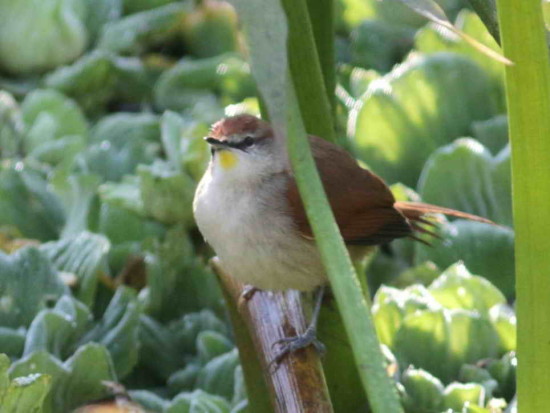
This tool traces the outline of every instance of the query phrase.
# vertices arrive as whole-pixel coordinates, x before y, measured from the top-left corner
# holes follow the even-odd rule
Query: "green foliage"
[[[244,112],[259,114],[258,88],[275,121],[287,116],[282,83],[286,62],[284,32],[267,39],[255,36],[244,45],[242,27],[228,3],[161,0],[0,0],[0,354],[0,394],[1,412],[67,413],[92,401],[113,395],[106,381],[122,383],[133,401],[154,413],[250,411],[241,363],[227,322],[217,281],[205,262],[211,254],[196,231],[192,217],[192,196],[211,156],[203,138],[218,118]],[[438,222],[441,240],[425,237],[432,247],[401,239],[375,253],[367,268],[371,291],[376,292],[373,309],[375,325],[406,412],[500,412],[516,392],[516,319],[510,304],[514,297],[514,256],[510,185],[510,152],[503,95],[503,67],[447,31],[428,22],[396,0],[341,0],[336,3],[338,68],[310,66],[314,48],[293,49],[298,93],[308,127],[326,129],[335,120],[335,139],[390,183],[396,199],[428,202],[481,215],[503,226],[493,226],[460,220]],[[343,325],[336,311],[324,310],[327,356],[323,365],[335,409],[349,410],[366,404],[349,342],[341,339]],[[496,51],[498,47],[477,16],[457,0],[438,1],[459,29]],[[327,84],[337,81],[336,116],[319,120],[311,102],[334,98],[330,90],[319,90],[318,70]],[[323,22],[313,21],[316,49],[324,63],[332,61]],[[299,19],[293,39],[312,35]],[[270,70],[256,72],[258,57]]]

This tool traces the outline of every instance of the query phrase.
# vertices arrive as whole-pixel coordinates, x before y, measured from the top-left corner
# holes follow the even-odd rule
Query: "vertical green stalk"
[[[383,358],[371,315],[358,278],[342,238],[325,194],[309,145],[301,118],[297,100],[291,82],[287,92],[287,105],[288,115],[287,120],[288,146],[289,154],[297,182],[316,241],[345,325],[361,380],[369,398],[373,413],[387,413],[402,412],[394,384],[386,372]]]
[[[334,96],[333,89],[328,94],[325,86],[324,75],[320,65],[312,26],[306,2],[305,0],[281,0],[286,12],[289,32],[288,45],[288,59],[292,77],[297,83],[296,94],[304,123],[307,133],[319,136],[330,141],[335,141],[331,102],[327,96]],[[332,42],[332,25],[327,28]],[[323,56],[326,61],[329,56],[323,47]],[[322,10],[316,13],[322,15]]]
[[[506,86],[510,135],[512,147],[512,168],[513,206],[516,235],[516,276],[518,335],[518,407],[521,412],[547,412],[550,405],[550,393],[547,388],[550,381],[550,278],[547,273],[550,266],[550,128],[550,71],[541,4],[540,0],[498,0],[498,10],[502,45],[505,54],[515,65],[506,67]]]
[[[335,0],[307,0],[307,6],[312,27],[316,48],[323,77],[328,100],[331,107],[332,113],[334,113],[335,107],[336,70],[335,61]]]

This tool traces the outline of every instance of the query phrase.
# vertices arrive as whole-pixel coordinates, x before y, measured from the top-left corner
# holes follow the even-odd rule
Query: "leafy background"
[[[242,371],[217,281],[205,262],[210,255],[193,223],[191,207],[194,189],[210,157],[203,139],[211,123],[223,116],[246,112],[258,114],[255,88],[233,10],[226,3],[159,0],[64,0],[20,1],[0,0],[0,263],[0,354],[0,403],[2,412],[66,412],[116,393],[118,402],[156,412],[247,412],[247,400]],[[340,0],[337,4],[337,116],[339,143],[390,183],[397,198],[424,201],[489,217],[500,226],[457,220],[440,224],[441,238],[430,247],[402,239],[380,249],[366,268],[374,298],[373,311],[379,336],[407,412],[485,412],[502,410],[515,395],[515,338],[513,238],[510,187],[510,162],[503,85],[503,66],[457,39],[456,35],[419,17],[396,0]],[[479,19],[461,0],[440,0],[458,28],[497,51],[498,47]],[[113,390],[119,382],[128,391]]]

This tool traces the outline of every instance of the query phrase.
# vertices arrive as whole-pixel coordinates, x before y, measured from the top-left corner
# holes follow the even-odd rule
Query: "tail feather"
[[[427,214],[441,214],[489,224],[496,225],[494,222],[485,218],[475,215],[451,209],[428,204],[417,202],[401,202],[395,202],[394,207],[405,216],[409,220],[422,223],[427,224],[426,220],[421,217]]]
[[[415,235],[426,234],[441,239],[439,235],[434,232],[427,229],[420,225],[421,224],[436,228],[437,225],[423,217],[424,215],[431,214],[441,214],[466,219],[473,221],[485,223],[493,225],[498,225],[493,222],[485,218],[475,215],[455,210],[428,204],[416,202],[396,202],[394,206],[409,222],[414,232],[410,237],[415,240],[423,243],[427,245],[431,245],[429,242]]]

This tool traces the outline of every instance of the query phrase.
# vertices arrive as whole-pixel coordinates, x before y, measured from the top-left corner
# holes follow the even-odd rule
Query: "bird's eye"
[[[247,147],[252,146],[254,143],[254,138],[250,136],[247,136],[243,141],[243,145]]]

